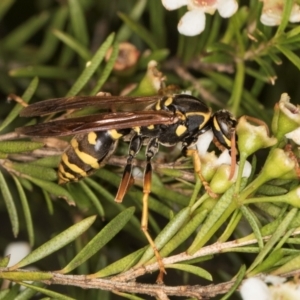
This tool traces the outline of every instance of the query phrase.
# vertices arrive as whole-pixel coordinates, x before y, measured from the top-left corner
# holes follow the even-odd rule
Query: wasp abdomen
[[[62,184],[71,181],[76,181],[91,174],[96,170],[105,165],[106,162],[116,149],[118,140],[126,133],[124,129],[119,131],[115,130],[110,130],[106,131],[92,132],[88,134],[81,134],[75,135],[71,141],[69,146],[63,154],[61,160],[58,170],[59,183]]]

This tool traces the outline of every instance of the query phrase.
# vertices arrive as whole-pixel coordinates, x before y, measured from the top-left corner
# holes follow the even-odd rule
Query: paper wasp
[[[23,109],[21,116],[29,117],[46,115],[63,111],[91,107],[109,110],[108,112],[66,119],[61,119],[16,129],[18,132],[28,136],[41,137],[75,135],[71,141],[70,145],[62,156],[61,163],[58,169],[59,183],[65,183],[71,181],[76,181],[90,174],[95,170],[103,166],[114,152],[120,139],[129,136],[130,140],[127,162],[115,200],[121,202],[132,179],[132,161],[143,145],[146,145],[146,164],[144,176],[143,199],[143,210],[141,227],[154,251],[160,267],[160,274],[158,280],[162,280],[164,269],[160,255],[154,243],[147,230],[148,216],[148,197],[150,192],[152,167],[150,162],[159,149],[159,144],[166,146],[172,146],[180,142],[182,143],[182,150],[184,154],[188,153],[193,156],[196,171],[204,184],[200,169],[197,151],[189,149],[197,142],[198,137],[212,128],[217,145],[230,149],[234,140],[236,121],[228,111],[220,110],[213,114],[211,110],[203,101],[190,95],[184,94],[177,94],[172,96],[130,97],[100,96],[82,96],[52,99],[35,103]],[[208,184],[203,185],[209,190]]]

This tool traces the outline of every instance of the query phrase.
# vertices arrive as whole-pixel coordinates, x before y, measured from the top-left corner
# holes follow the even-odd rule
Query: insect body
[[[58,171],[59,183],[62,184],[71,181],[76,181],[91,174],[94,170],[98,169],[104,165],[116,148],[118,140],[129,131],[125,129],[119,131],[115,130],[100,131],[96,132],[93,131],[87,134],[82,133],[77,135],[71,140],[70,145],[62,156]]]
[[[181,141],[184,153],[191,146],[195,144],[199,136],[208,130],[212,129],[216,140],[219,145],[228,149],[232,147],[232,143],[235,132],[236,121],[228,111],[222,110],[213,114],[206,104],[197,98],[184,94],[180,94],[170,97],[122,97],[102,96],[61,98],[44,101],[30,105],[21,112],[21,116],[38,116],[71,109],[78,109],[89,106],[109,109],[115,111],[81,117],[57,120],[17,129],[17,131],[26,135],[36,137],[74,135],[69,147],[62,156],[61,162],[58,173],[60,183],[65,183],[71,181],[76,181],[90,174],[95,170],[103,166],[114,152],[120,139],[124,137],[130,137],[130,141],[127,162],[115,201],[121,202],[131,181],[132,161],[143,145],[146,144],[146,165],[144,177],[144,196],[143,200],[144,206],[142,220],[142,229],[154,250],[160,266],[160,280],[164,271],[160,256],[151,237],[147,231],[147,218],[148,196],[150,192],[152,167],[151,169],[151,160],[159,150],[159,145],[172,146]]]

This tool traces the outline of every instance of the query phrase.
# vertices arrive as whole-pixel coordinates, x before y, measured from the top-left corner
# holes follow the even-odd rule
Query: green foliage
[[[285,1],[279,26],[269,27],[259,22],[263,3],[258,0],[244,1],[232,18],[224,19],[217,12],[213,15],[206,14],[206,29],[198,36],[191,37],[178,34],[177,23],[186,10],[166,11],[160,0],[118,1],[93,0],[43,1],[24,1],[2,0],[0,4],[0,85],[1,104],[0,117],[0,278],[0,299],[25,299],[46,297],[58,299],[142,299],[135,294],[148,295],[161,299],[172,296],[212,298],[216,294],[224,294],[222,299],[239,299],[236,291],[244,278],[267,273],[284,276],[290,271],[299,276],[299,229],[300,225],[299,146],[286,134],[300,127],[299,106],[294,105],[300,97],[298,85],[299,71],[300,25],[288,22],[294,1]],[[227,109],[237,116],[248,115],[253,119],[240,121],[236,129],[239,149],[239,168],[233,180],[229,179],[228,165],[217,167],[212,153],[201,159],[203,176],[218,193],[218,199],[213,199],[195,173],[190,158],[182,158],[178,147],[170,148],[162,147],[154,160],[151,193],[149,197],[149,212],[146,226],[163,261],[167,274],[164,278],[166,285],[155,285],[155,276],[143,277],[143,284],[131,283],[146,273],[156,272],[159,268],[155,251],[148,243],[141,229],[140,217],[143,211],[142,170],[138,169],[135,184],[127,192],[122,204],[114,202],[122,172],[127,160],[128,141],[120,141],[115,153],[101,170],[77,183],[58,185],[56,171],[62,154],[68,144],[69,138],[27,138],[14,130],[23,126],[95,112],[85,109],[25,119],[18,116],[24,105],[42,100],[80,95],[96,95],[100,90],[118,95],[150,96],[169,85],[176,85],[175,90],[189,91],[195,96],[203,99],[212,110]],[[4,254],[5,246],[17,240],[26,240],[33,250],[17,262]],[[133,164],[144,168],[144,155],[139,154]],[[252,170],[246,177],[241,173],[251,160]],[[135,49],[128,54],[124,42],[134,45]],[[224,289],[215,283],[232,279]],[[31,265],[38,267],[37,271],[23,269]],[[272,129],[269,134],[261,120]],[[212,145],[209,150],[214,149],[218,158],[220,152]],[[215,284],[216,292],[211,290],[211,284]]]

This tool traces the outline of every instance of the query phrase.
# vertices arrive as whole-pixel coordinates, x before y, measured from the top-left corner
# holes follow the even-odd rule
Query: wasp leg
[[[157,278],[157,283],[163,283],[163,276],[166,272],[163,264],[162,259],[156,246],[153,240],[148,231],[148,201],[151,190],[152,169],[151,160],[158,151],[158,143],[157,139],[153,139],[148,143],[146,154],[147,158],[145,171],[144,175],[143,192],[143,206],[141,224],[141,228],[153,250],[155,254],[159,267],[159,274]]]
[[[9,100],[13,100],[18,103],[24,107],[27,107],[28,105],[28,103],[27,103],[20,97],[14,94],[8,94],[10,95],[6,98]]]
[[[184,152],[186,156],[191,156],[193,160],[194,169],[196,174],[197,174],[203,185],[206,191],[210,197],[214,198],[218,198],[218,195],[212,191],[210,187],[208,182],[206,181],[201,172],[201,162],[199,154],[197,150],[195,149],[188,149],[187,148],[183,149],[183,153]]]
[[[132,183],[133,182],[132,173],[132,161],[133,159],[139,151],[143,143],[143,139],[140,135],[137,135],[133,136],[130,142],[129,150],[129,154],[127,159],[127,163],[124,170],[122,179],[118,189],[117,196],[116,194],[115,201],[121,203],[129,187]]]

